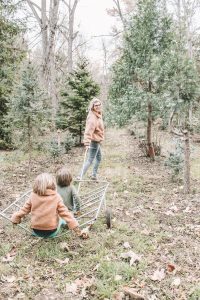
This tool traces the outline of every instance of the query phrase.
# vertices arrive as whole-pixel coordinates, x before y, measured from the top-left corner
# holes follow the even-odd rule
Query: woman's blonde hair
[[[65,167],[63,167],[58,170],[57,169],[56,176],[56,181],[58,186],[62,187],[69,186],[71,184],[72,180],[72,176],[68,169]]]
[[[88,111],[92,110],[94,108],[94,104],[98,102],[98,103],[102,104],[101,100],[97,99],[99,98],[94,97],[90,102],[88,107]]]
[[[35,180],[33,186],[33,192],[37,194],[42,196],[46,194],[46,190],[48,189],[52,190],[56,190],[56,183],[55,179],[52,174],[47,173],[43,173],[39,175],[38,175]]]

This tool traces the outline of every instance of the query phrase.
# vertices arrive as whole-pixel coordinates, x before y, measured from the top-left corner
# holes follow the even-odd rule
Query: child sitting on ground
[[[57,190],[59,194],[62,198],[65,205],[69,210],[74,212],[77,215],[81,214],[80,213],[80,197],[79,197],[75,188],[72,184],[72,176],[71,174],[66,167],[62,167],[57,171],[56,176],[57,186]]]
[[[80,230],[79,225],[77,221],[65,206],[61,197],[56,190],[56,182],[53,176],[47,173],[44,173],[37,176],[33,185],[33,191],[30,196],[30,197],[19,211],[13,214],[11,220],[15,224],[21,223],[21,218],[30,213],[31,213],[31,227],[33,231],[33,235],[45,238],[50,237],[55,237],[58,233],[61,227],[67,223],[68,227],[74,231],[77,235],[83,238],[87,238],[88,236],[85,232]],[[61,217],[62,219],[58,218]]]

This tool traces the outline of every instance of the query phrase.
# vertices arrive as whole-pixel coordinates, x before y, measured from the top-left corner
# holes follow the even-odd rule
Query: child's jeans
[[[81,177],[80,175],[81,179],[83,176],[87,171],[90,166],[93,162],[94,160],[94,163],[92,175],[94,177],[98,176],[97,175],[98,168],[101,161],[102,155],[101,150],[100,143],[95,141],[91,141],[90,148],[89,146],[87,159],[86,161],[81,172]]]
[[[61,228],[62,227],[66,225],[66,222],[62,219],[60,218],[58,226],[56,230],[57,231],[55,231],[52,233],[48,234],[44,233],[45,234],[41,233],[37,233],[33,231],[32,235],[37,237],[48,238],[53,238],[60,232]]]

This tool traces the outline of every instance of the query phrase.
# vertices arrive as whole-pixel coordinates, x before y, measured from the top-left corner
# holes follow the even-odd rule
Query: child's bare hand
[[[80,211],[76,211],[74,214],[74,216],[78,217],[79,215],[80,217],[81,213]]]
[[[80,237],[83,239],[88,239],[89,237],[90,236],[86,233],[82,233]]]
[[[82,230],[81,231],[81,236],[84,240],[85,239],[89,238],[89,228],[87,227]]]
[[[89,227],[84,228],[86,229],[81,230],[79,229],[81,228],[77,227],[73,229],[77,236],[82,237],[80,238],[87,239],[89,236]]]

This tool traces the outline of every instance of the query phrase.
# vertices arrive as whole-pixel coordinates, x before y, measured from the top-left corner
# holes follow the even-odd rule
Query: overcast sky
[[[83,33],[88,36],[95,35],[108,34],[110,31],[112,26],[116,20],[112,17],[107,14],[106,9],[109,8],[113,7],[113,1],[111,0],[80,0],[78,4],[75,19],[76,19],[76,23],[80,23],[80,28]]]
[[[88,44],[88,55],[94,60],[102,59],[102,38],[108,43],[110,39],[108,35],[111,33],[113,24],[116,24],[116,18],[112,17],[108,15],[107,10],[108,9],[113,7],[113,0],[80,0],[78,4],[76,13],[75,18],[75,24],[80,26],[79,29],[81,33],[83,33],[85,39],[91,41]],[[105,34],[105,37],[99,37],[94,38],[93,36],[100,36]],[[90,40],[91,36],[93,38]]]

